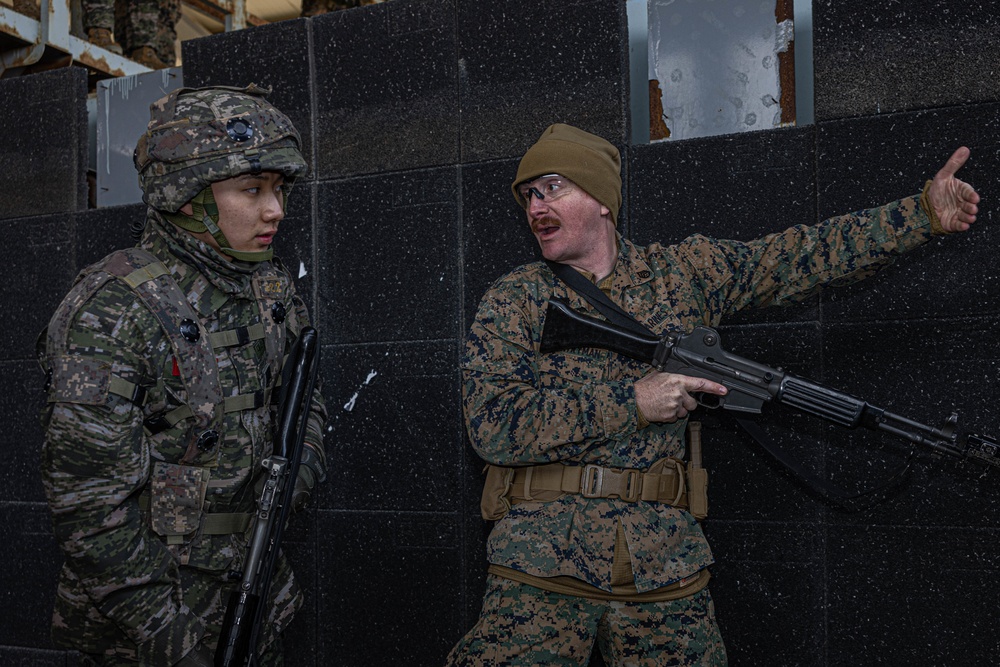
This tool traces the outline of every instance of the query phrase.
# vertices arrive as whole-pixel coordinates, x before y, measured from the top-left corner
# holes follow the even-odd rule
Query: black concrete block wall
[[[729,349],[863,396],[879,406],[937,425],[956,407],[967,425],[998,433],[997,288],[992,206],[998,169],[996,61],[998,21],[989,3],[814,1],[817,124],[813,126],[629,147],[626,8],[619,0],[391,0],[384,4],[185,42],[185,85],[267,85],[303,135],[312,169],[296,183],[277,246],[313,311],[322,333],[331,471],[313,510],[294,518],[287,549],[310,595],[288,638],[288,665],[440,665],[452,644],[476,620],[484,581],[484,543],[490,527],[477,516],[481,465],[464,438],[457,367],[463,338],[482,292],[502,273],[538,254],[508,190],[520,155],[550,122],[570,122],[608,138],[622,149],[626,181],[621,230],[638,243],[673,242],[693,232],[744,239],[913,194],[959,144],[969,145],[974,155],[963,173],[985,196],[979,229],[966,236],[933,241],[869,281],[783,308],[733,316],[721,329]],[[986,665],[1000,659],[992,605],[997,596],[997,476],[920,455],[909,478],[884,502],[855,514],[836,509],[805,489],[725,416],[706,413],[706,460],[712,471],[711,516],[705,523],[717,557],[712,588],[732,665]],[[33,104],[48,115],[28,132],[0,137],[0,161],[7,184],[0,196],[0,223],[9,234],[3,302],[13,321],[3,336],[4,491],[0,495],[3,536],[18,547],[0,556],[5,616],[0,625],[0,663],[62,666],[76,661],[49,645],[47,625],[59,555],[51,536],[36,464],[41,431],[35,418],[42,380],[32,357],[32,343],[78,268],[125,244],[142,205],[85,210],[85,75],[71,69],[0,82],[2,117],[21,120]],[[763,425],[807,469],[853,488],[877,481],[904,460],[908,448],[886,436],[837,429],[808,418],[770,411]]]

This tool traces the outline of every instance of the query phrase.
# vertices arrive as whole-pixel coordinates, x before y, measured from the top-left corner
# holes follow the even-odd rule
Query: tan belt
[[[688,496],[685,481],[685,465],[681,460],[671,458],[664,461],[665,467],[658,473],[643,472],[637,469],[621,469],[589,464],[581,466],[557,463],[514,469],[509,495],[512,504],[529,501],[551,499],[551,493],[548,498],[537,497],[541,492],[556,492],[564,494],[578,494],[588,498],[618,498],[627,502],[646,501],[662,502],[685,509],[688,505]]]

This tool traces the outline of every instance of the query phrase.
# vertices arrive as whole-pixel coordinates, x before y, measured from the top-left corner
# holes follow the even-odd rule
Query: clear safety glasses
[[[530,181],[521,184],[516,188],[526,207],[530,206],[530,197],[534,196],[541,200],[548,202],[558,199],[574,191],[576,186],[569,179],[557,174],[547,174]]]

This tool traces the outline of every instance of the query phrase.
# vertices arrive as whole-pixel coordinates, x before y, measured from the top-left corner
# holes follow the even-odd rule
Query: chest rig
[[[269,367],[279,369],[287,333],[294,328],[295,317],[289,318],[285,304],[289,298],[290,279],[272,267],[254,274],[252,284],[261,319],[257,324],[208,334],[200,323],[198,315],[167,268],[149,252],[139,248],[130,248],[114,253],[81,273],[64,303],[68,316],[54,318],[47,330],[48,350],[65,350],[72,315],[111,280],[119,280],[130,288],[157,321],[169,344],[173,360],[173,373],[182,383],[186,399],[183,405],[146,417],[143,424],[147,434],[153,435],[186,421],[190,422],[184,430],[183,455],[177,463],[187,466],[211,467],[223,438],[224,414],[262,407],[270,402],[269,390],[224,397],[215,350],[263,340]],[[89,382],[84,361],[75,362],[71,356],[52,360],[49,371],[51,386],[64,396],[82,395],[81,386]],[[151,386],[144,381],[134,382],[112,374],[106,388],[107,393],[119,396],[142,408],[146,403]]]

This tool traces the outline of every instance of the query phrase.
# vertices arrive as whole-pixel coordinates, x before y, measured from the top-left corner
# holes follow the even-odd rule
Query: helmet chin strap
[[[198,233],[209,232],[218,244],[221,252],[235,259],[253,263],[271,260],[273,256],[273,249],[269,248],[263,251],[251,252],[234,250],[218,225],[219,211],[211,186],[207,186],[190,201],[193,210],[192,215],[180,212],[165,215],[169,220],[178,226],[192,233]]]

